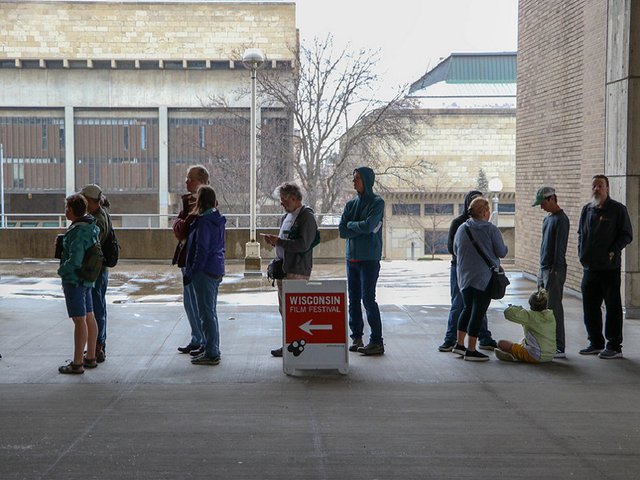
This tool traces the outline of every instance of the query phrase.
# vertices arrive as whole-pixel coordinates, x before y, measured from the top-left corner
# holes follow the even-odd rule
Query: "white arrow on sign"
[[[331,324],[317,325],[313,325],[311,324],[313,320],[314,319],[312,319],[299,326],[299,328],[305,332],[310,335],[313,335],[312,330],[332,330],[333,326]]]

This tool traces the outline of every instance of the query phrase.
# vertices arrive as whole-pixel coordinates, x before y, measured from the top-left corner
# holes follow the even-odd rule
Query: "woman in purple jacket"
[[[186,261],[183,279],[186,284],[192,283],[196,298],[197,309],[205,339],[205,347],[204,351],[192,359],[191,363],[197,365],[217,365],[220,361],[219,338],[219,329],[216,309],[218,289],[224,274],[225,232],[226,219],[217,209],[216,193],[210,185],[203,185],[198,188],[196,199],[196,204],[192,213],[198,216],[190,226],[186,249]]]
[[[477,339],[480,328],[491,301],[491,296],[487,291],[491,277],[492,271],[477,250],[479,248],[496,268],[500,265],[500,258],[504,258],[507,254],[507,247],[498,228],[488,221],[490,217],[490,209],[488,200],[479,196],[473,200],[469,206],[470,218],[458,228],[454,240],[454,251],[457,258],[457,281],[463,298],[464,306],[458,321],[457,342],[452,351],[470,361],[486,361],[490,358],[476,350]],[[468,345],[465,349],[464,342],[468,335]]]

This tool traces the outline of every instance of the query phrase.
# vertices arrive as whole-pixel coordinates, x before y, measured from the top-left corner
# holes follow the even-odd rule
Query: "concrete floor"
[[[452,354],[438,352],[448,312],[448,262],[384,262],[378,293],[383,317],[386,354],[380,358],[350,354],[350,373],[314,372],[299,376],[283,375],[282,361],[268,355],[282,338],[274,288],[244,280],[233,265],[227,283],[237,285],[219,296],[222,362],[216,367],[194,366],[175,350],[187,340],[188,326],[174,284],[175,272],[164,266],[145,266],[124,263],[113,271],[114,285],[109,294],[109,325],[108,358],[97,369],[78,376],[58,375],[56,367],[71,357],[72,330],[51,264],[0,262],[0,479],[175,479],[179,478],[254,479],[298,478],[321,479],[459,479],[463,478],[556,479],[638,479],[640,446],[640,321],[625,322],[625,359],[608,361],[576,354],[586,343],[579,299],[566,297],[568,359],[540,366],[501,363],[494,358],[486,363],[463,362]],[[521,328],[504,320],[501,312],[508,303],[524,304],[535,284],[513,272],[508,296],[491,304],[488,318],[495,338],[520,339]],[[342,276],[343,265],[317,266],[317,278]],[[146,276],[155,280],[140,293],[125,280]]]

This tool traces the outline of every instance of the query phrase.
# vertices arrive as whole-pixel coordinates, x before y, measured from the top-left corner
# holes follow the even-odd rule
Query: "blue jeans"
[[[191,329],[191,337],[190,344],[195,345],[204,345],[205,341],[201,326],[193,283],[190,284],[183,287],[183,302],[188,321]],[[184,267],[182,270],[184,276]]]
[[[106,294],[109,274],[107,268],[103,268],[98,277],[91,291],[93,306],[98,329],[98,333],[97,342],[105,347],[106,344],[106,339],[107,315]]]
[[[206,355],[211,358],[220,356],[219,343],[219,329],[217,313],[217,301],[218,289],[223,277],[213,277],[201,272],[197,272],[193,277],[192,282],[202,329],[204,334],[205,342],[204,341]]]
[[[364,327],[362,312],[362,304],[364,306],[371,331],[370,338],[370,343],[375,344],[383,344],[382,331],[382,326],[379,308],[376,299],[376,286],[380,269],[380,261],[367,261],[351,262],[347,261],[347,280],[349,303],[349,324],[351,331],[351,338],[355,340],[363,337]]]
[[[457,270],[456,265],[452,264],[450,271],[450,285],[451,305],[444,342],[452,344],[456,343],[458,324],[458,320],[464,307],[464,303],[462,295],[458,287],[457,280]],[[484,314],[478,336],[481,345],[489,344],[493,341],[491,331],[488,330],[488,322],[486,314]]]
[[[458,321],[458,330],[465,332],[472,337],[479,337],[479,331],[483,321],[483,317],[486,318],[486,312],[491,302],[491,298],[488,292],[479,290],[472,287],[468,287],[461,291],[463,299],[464,306]]]

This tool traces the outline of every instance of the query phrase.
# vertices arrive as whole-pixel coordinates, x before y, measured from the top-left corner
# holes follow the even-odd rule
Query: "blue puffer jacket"
[[[83,280],[79,278],[76,272],[81,268],[84,257],[86,251],[98,241],[100,231],[96,223],[95,218],[89,215],[86,215],[71,224],[68,229],[63,238],[63,250],[58,271],[57,272],[64,283],[70,283],[76,285],[82,285],[88,287],[93,287],[94,283]]]
[[[380,260],[382,255],[382,225],[384,214],[384,199],[373,192],[373,186],[375,182],[375,173],[369,167],[360,167],[354,170],[359,172],[364,185],[364,192],[346,203],[339,226],[340,237],[346,239],[346,261],[355,261]]]
[[[226,218],[216,209],[209,209],[197,217],[190,226],[186,249],[186,260],[184,278],[187,282],[198,272],[203,272],[208,275],[218,277],[224,275],[225,271],[224,263],[225,259],[225,230]]]

